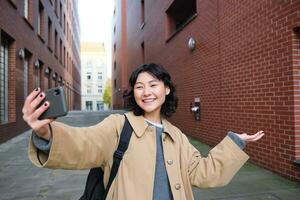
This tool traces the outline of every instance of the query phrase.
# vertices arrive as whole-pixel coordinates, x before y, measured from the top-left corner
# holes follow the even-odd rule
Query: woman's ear
[[[168,87],[166,87],[166,95],[169,95],[170,91],[170,88]]]

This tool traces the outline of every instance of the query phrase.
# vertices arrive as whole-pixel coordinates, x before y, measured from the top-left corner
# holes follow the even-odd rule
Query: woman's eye
[[[158,85],[154,84],[152,85],[150,86],[153,87],[157,86]]]
[[[143,87],[141,86],[136,86],[136,89],[141,89]]]

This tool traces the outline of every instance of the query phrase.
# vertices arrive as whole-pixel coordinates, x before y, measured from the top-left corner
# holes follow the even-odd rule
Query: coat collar
[[[127,112],[125,114],[134,131],[138,138],[139,137],[143,136],[146,131],[147,127],[149,126],[144,117],[142,116],[137,116],[132,112]],[[176,138],[175,135],[175,131],[173,125],[164,118],[162,118],[162,121],[164,133],[167,133],[174,142]]]

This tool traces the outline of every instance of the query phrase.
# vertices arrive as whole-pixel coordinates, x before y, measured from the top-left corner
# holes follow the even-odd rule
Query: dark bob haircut
[[[163,81],[164,85],[170,89],[170,93],[166,96],[165,102],[163,104],[161,108],[161,114],[166,117],[171,117],[173,113],[175,113],[177,107],[178,101],[178,99],[176,95],[176,91],[175,87],[172,82],[169,74],[163,67],[163,66],[156,64],[152,63],[150,64],[145,64],[141,65],[134,70],[131,75],[129,80],[130,90],[130,91],[126,93],[125,92],[123,96],[126,103],[127,101],[127,107],[137,116],[144,115],[144,110],[139,107],[135,100],[134,95],[134,86],[138,77],[139,73],[146,72],[150,74],[154,77],[161,81]]]

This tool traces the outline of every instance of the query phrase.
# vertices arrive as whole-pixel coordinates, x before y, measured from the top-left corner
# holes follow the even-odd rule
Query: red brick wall
[[[287,0],[283,1],[277,1],[257,0],[253,1],[197,0],[197,17],[193,20],[172,38],[168,41],[165,11],[173,1],[145,1],[145,25],[143,29],[140,28],[140,1],[127,0],[127,64],[131,69],[142,62],[141,43],[144,42],[145,54],[145,63],[156,62],[164,65],[170,73],[177,87],[179,99],[179,107],[171,121],[187,134],[211,145],[215,145],[226,135],[228,130],[253,133],[261,129],[265,131],[266,135],[261,141],[248,145],[246,151],[251,157],[252,162],[289,178],[300,180],[300,169],[292,164],[295,159],[300,157],[299,100],[300,78],[299,37],[293,29],[300,27],[300,1]],[[194,101],[194,97],[200,97],[202,109],[201,122],[196,122],[189,110],[190,103]],[[196,38],[197,46],[193,53],[188,50],[187,43],[189,37]]]
[[[58,76],[62,76],[65,82],[71,83],[72,93],[69,97],[74,96],[72,104],[72,108],[79,109],[81,104],[80,99],[80,75],[78,71],[80,68],[80,63],[78,53],[74,50],[71,40],[75,38],[67,39],[62,27],[59,23],[59,19],[55,14],[53,6],[48,0],[40,0],[44,7],[44,14],[42,30],[42,36],[40,37],[37,32],[37,18],[39,5],[39,1],[29,1],[29,17],[27,21],[24,17],[24,1],[2,0],[0,3],[0,30],[8,34],[14,41],[11,46],[10,50],[9,77],[9,89],[8,93],[9,97],[9,123],[3,124],[0,125],[0,143],[1,143],[19,134],[28,129],[22,118],[22,109],[24,101],[23,81],[23,66],[24,62],[18,56],[18,52],[21,48],[26,49],[32,53],[29,63],[29,78],[28,82],[29,86],[29,93],[35,88],[34,69],[34,63],[36,60],[40,60],[44,63],[41,69],[41,87],[43,88],[45,76],[44,72],[47,67],[51,68],[52,72],[49,77],[52,83],[52,73],[57,72]],[[48,27],[48,17],[51,18],[52,24],[52,42],[54,35],[54,30],[57,30],[59,38],[63,40],[63,45],[69,53],[71,61],[74,63],[72,69],[67,70],[67,67],[56,58],[50,48],[48,48],[48,31],[44,30]],[[70,14],[72,7],[68,10],[65,1],[61,1],[63,6],[64,13],[66,13],[66,20],[72,25],[72,15]],[[71,32],[73,32],[73,26],[69,26]]]

